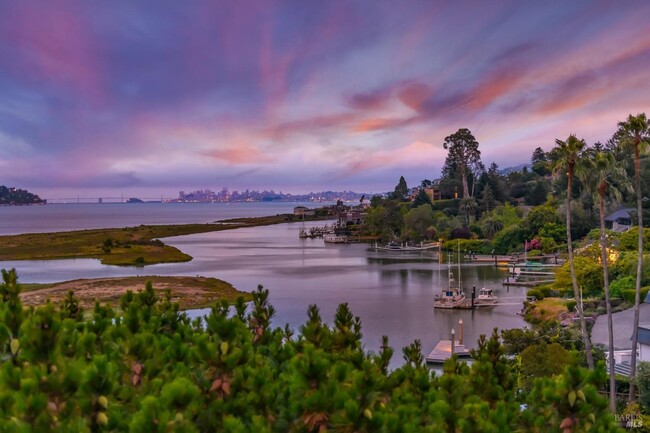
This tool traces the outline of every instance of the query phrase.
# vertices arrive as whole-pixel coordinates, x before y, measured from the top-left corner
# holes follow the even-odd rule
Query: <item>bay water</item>
[[[272,324],[282,326],[287,323],[296,330],[306,321],[307,306],[317,304],[325,321],[331,324],[338,304],[347,302],[353,313],[361,317],[364,348],[375,351],[379,349],[382,335],[388,335],[390,344],[396,351],[391,365],[399,365],[402,361],[401,348],[419,338],[425,356],[440,339],[448,338],[453,327],[458,334],[458,320],[463,320],[465,345],[474,348],[479,335],[492,333],[493,328],[505,329],[526,326],[519,314],[526,288],[504,288],[501,283],[507,271],[494,268],[492,264],[461,264],[463,288],[491,287],[506,305],[470,310],[433,310],[433,298],[447,283],[449,268],[445,259],[440,263],[436,255],[430,252],[411,254],[375,251],[369,244],[325,244],[322,239],[298,239],[301,222],[284,224],[166,238],[165,242],[194,257],[191,262],[133,267],[106,266],[93,259],[0,262],[0,268],[17,268],[20,282],[53,282],[73,279],[139,275],[198,275],[223,279],[241,290],[252,291],[260,284],[270,291],[270,301],[277,311]],[[241,216],[259,216],[290,212],[295,203],[181,204],[102,204],[52,205],[18,208],[0,208],[0,233],[43,232],[88,228],[131,226],[141,224],[202,223]],[[20,221],[7,222],[7,215],[19,215]],[[201,315],[206,311],[190,311],[189,315]],[[454,265],[452,271],[456,280],[458,276]]]

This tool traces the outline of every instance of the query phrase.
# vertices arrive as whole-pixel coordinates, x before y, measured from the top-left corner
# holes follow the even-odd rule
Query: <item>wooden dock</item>
[[[456,334],[454,329],[451,330],[451,340],[440,340],[438,343],[425,359],[426,363],[435,364],[441,364],[454,355],[460,358],[467,358],[471,356],[469,349],[466,348],[463,343],[463,323],[461,318],[458,323],[458,327],[459,331],[458,340],[456,340]]]
[[[526,281],[503,281],[502,284],[504,286],[513,286],[530,287],[534,287],[539,285],[552,283],[556,280],[553,279],[552,280],[548,280]]]
[[[451,340],[441,340],[434,348],[426,358],[427,363],[439,364],[443,363],[452,356],[451,344]],[[466,358],[471,356],[469,350],[463,344],[459,344],[455,341],[454,348],[454,353],[460,358]]]

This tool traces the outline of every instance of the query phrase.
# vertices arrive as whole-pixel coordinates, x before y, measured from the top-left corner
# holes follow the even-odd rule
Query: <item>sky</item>
[[[267,189],[295,193],[324,190],[391,191],[402,174],[410,185],[438,177],[445,158],[444,138],[461,128],[469,128],[478,140],[484,164],[495,162],[502,168],[528,162],[534,148],[552,149],[555,139],[574,133],[589,143],[607,140],[626,116],[650,110],[650,3],[644,0],[612,1],[419,1],[415,0],[231,1],[60,1],[0,0],[0,184],[26,188],[44,197],[127,195],[175,197],[180,189]]]

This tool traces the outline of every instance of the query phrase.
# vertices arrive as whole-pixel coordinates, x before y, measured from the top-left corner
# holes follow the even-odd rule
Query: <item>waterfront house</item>
[[[623,232],[628,230],[632,225],[632,218],[630,212],[634,212],[636,210],[632,208],[623,208],[605,217],[605,224],[607,228],[613,231],[618,232]]]
[[[338,217],[338,226],[356,225],[363,224],[367,215],[367,214],[360,209],[354,208],[353,209],[339,212]]]

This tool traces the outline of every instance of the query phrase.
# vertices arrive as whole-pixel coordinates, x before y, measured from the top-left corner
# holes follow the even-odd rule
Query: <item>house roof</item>
[[[641,344],[650,345],[650,324],[640,324],[638,328],[638,340],[639,344]]]
[[[636,210],[633,208],[623,208],[605,217],[605,221],[615,221],[620,218],[631,218],[630,212],[632,212]]]

